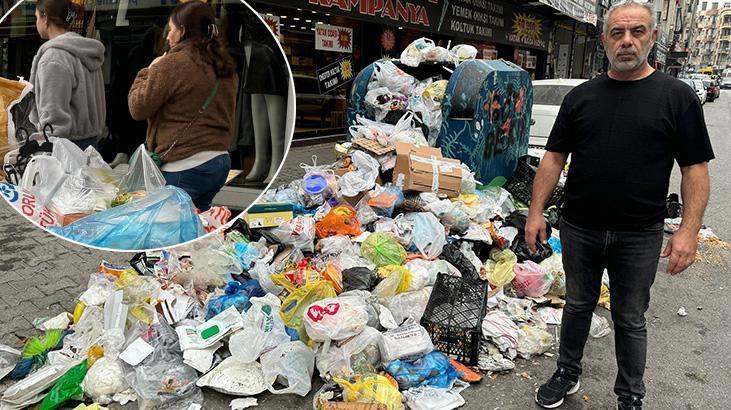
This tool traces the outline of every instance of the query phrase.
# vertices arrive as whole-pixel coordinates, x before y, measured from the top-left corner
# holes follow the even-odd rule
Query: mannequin
[[[244,91],[251,95],[251,112],[253,125],[255,149],[255,160],[252,170],[246,177],[247,181],[263,181],[267,183],[273,179],[284,157],[286,110],[287,77],[281,64],[270,47],[250,38],[244,44],[247,70]],[[267,154],[271,149],[271,157]]]

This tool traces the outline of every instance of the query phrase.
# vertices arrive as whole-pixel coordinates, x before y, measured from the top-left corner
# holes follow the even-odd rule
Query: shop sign
[[[332,51],[346,53],[352,53],[353,41],[353,32],[352,28],[323,24],[317,24],[315,28],[315,50]]]
[[[276,39],[281,42],[282,38],[280,18],[279,16],[270,15],[264,14],[259,14]]]
[[[260,0],[265,3],[319,11],[390,26],[400,26],[414,28],[421,31],[450,35],[481,41],[502,43],[537,49],[546,50],[550,28],[550,21],[544,17],[499,0]]]
[[[322,68],[316,70],[319,88],[321,94],[325,94],[351,81],[354,77],[352,56],[347,56],[337,61]]]
[[[578,21],[590,24],[596,27],[597,23],[597,17],[596,13],[597,7],[597,0],[539,0],[540,2],[549,6],[557,10]]]

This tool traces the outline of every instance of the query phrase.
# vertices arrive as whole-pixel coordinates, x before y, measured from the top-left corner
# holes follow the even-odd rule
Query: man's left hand
[[[668,242],[665,249],[660,256],[663,257],[669,257],[667,268],[667,273],[674,275],[682,272],[692,264],[695,260],[697,248],[697,234],[682,228],[676,231]]]

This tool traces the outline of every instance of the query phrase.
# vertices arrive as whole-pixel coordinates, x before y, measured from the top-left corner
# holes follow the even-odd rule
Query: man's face
[[[608,21],[606,33],[602,33],[602,40],[610,64],[613,69],[620,72],[627,72],[635,70],[645,63],[652,47],[657,37],[657,31],[651,28],[651,16],[645,8],[636,6],[618,8],[612,13]]]

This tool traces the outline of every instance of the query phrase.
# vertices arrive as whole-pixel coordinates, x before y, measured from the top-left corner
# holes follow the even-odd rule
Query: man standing
[[[608,12],[601,38],[610,64],[608,73],[578,86],[565,97],[548,141],[545,155],[535,177],[525,239],[534,252],[536,239],[546,242],[545,223],[542,214],[544,204],[558,180],[569,153],[572,158],[565,189],[565,202],[560,229],[567,293],[562,325],[558,368],[550,380],[539,388],[535,400],[544,408],[559,407],[566,396],[579,390],[583,351],[599,295],[603,270],[607,268],[610,278],[618,373],[614,388],[620,409],[640,409],[645,393],[643,378],[647,351],[646,313],[660,255],[669,258],[667,272],[674,275],[681,272],[694,262],[699,231],[710,188],[707,162],[714,158],[700,103],[690,87],[663,73],[654,70],[646,61],[657,36],[654,11],[648,4],[629,1],[612,7]],[[663,226],[670,175],[675,160],[682,171],[681,191],[684,203],[683,222],[662,253]]]

